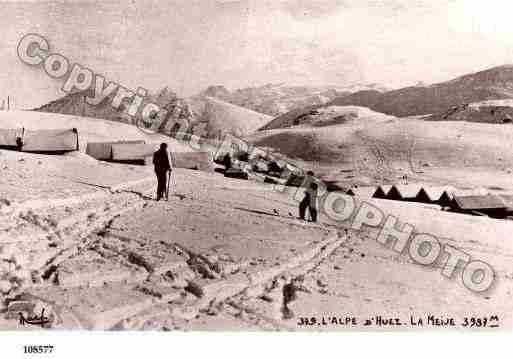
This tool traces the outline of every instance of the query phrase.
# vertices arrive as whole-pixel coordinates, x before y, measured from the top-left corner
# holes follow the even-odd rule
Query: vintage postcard
[[[1,1],[0,152],[0,331],[29,331],[275,331],[417,331],[511,331],[513,327],[513,24],[507,2],[404,0],[176,1],[137,0],[53,1]],[[24,353],[51,353],[52,345],[28,345]]]

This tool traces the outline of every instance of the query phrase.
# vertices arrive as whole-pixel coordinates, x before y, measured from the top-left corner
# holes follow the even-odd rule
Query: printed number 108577
[[[54,346],[50,345],[24,345],[23,347],[25,355],[26,354],[43,354],[52,353],[53,351]]]

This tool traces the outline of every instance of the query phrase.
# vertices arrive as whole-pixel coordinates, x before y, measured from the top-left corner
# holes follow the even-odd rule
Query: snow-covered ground
[[[479,296],[462,286],[458,276],[449,280],[440,274],[440,268],[424,268],[371,239],[374,229],[344,233],[338,224],[321,215],[321,225],[297,221],[297,205],[292,196],[294,188],[284,193],[274,191],[272,185],[228,179],[219,174],[177,169],[173,173],[169,201],[153,201],[155,183],[150,168],[90,162],[80,158],[36,155],[0,150],[1,166],[7,166],[9,183],[2,182],[2,233],[3,279],[12,280],[8,298],[19,295],[17,303],[23,300],[51,313],[51,326],[55,328],[172,330],[177,329],[236,329],[339,330],[354,327],[339,325],[299,325],[300,318],[356,317],[359,328],[367,316],[398,317],[407,324],[411,315],[424,317],[428,314],[452,316],[460,323],[467,316],[499,316],[501,327],[512,327],[513,248],[508,238],[512,226],[507,222],[439,212],[409,204],[381,201],[375,203],[383,210],[438,236],[458,248],[493,265],[497,275],[497,284],[491,291]],[[6,329],[22,329],[13,307],[2,315],[0,327]],[[283,302],[291,290],[295,295],[284,310]]]
[[[430,267],[418,265],[406,253],[400,254],[376,241],[377,228],[352,229],[350,222],[338,223],[322,214],[318,225],[298,220],[294,187],[279,192],[273,185],[226,178],[222,174],[176,169],[172,173],[169,201],[154,202],[156,181],[151,166],[136,166],[96,161],[80,151],[59,156],[0,150],[0,289],[3,301],[0,323],[1,329],[30,329],[19,323],[19,312],[36,316],[43,307],[51,321],[45,325],[53,328],[114,329],[237,329],[338,330],[352,328],[394,329],[398,326],[363,326],[369,317],[399,318],[403,329],[419,328],[410,324],[410,316],[426,318],[427,314],[453,317],[459,327],[466,318],[497,316],[500,327],[513,328],[513,243],[509,239],[513,226],[512,222],[444,212],[414,204],[372,199],[370,204],[412,226],[419,232],[433,234],[438,240],[490,265],[495,271],[495,285],[485,293],[475,294],[462,285],[460,265],[451,279],[442,276],[443,259]],[[416,164],[430,163],[410,175],[410,181],[456,186],[513,189],[506,172],[513,160],[505,151],[513,132],[479,124],[429,123],[413,120],[372,121],[364,120],[333,126],[267,131],[252,138],[283,146],[282,152],[301,150],[308,155],[314,146],[323,160],[338,152],[344,157],[336,166],[352,165],[350,183],[365,176],[371,184],[385,176],[392,181],[413,155]],[[161,135],[149,135],[129,125],[94,119],[27,112],[5,112],[0,117],[0,127],[61,128],[77,127],[84,142],[129,139],[169,143],[172,150],[191,150],[175,140]],[[334,170],[334,164],[318,161],[318,165]],[[296,141],[303,135],[309,141]],[[349,318],[350,325],[339,324]],[[284,138],[296,144],[280,142]]]

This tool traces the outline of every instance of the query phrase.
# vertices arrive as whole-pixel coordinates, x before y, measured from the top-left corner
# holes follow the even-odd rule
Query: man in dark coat
[[[157,202],[164,196],[166,191],[167,175],[168,171],[171,171],[171,168],[167,151],[167,143],[162,143],[159,150],[156,151],[153,156],[153,162],[155,171],[157,178],[158,183],[157,190]]]
[[[301,202],[299,204],[299,218],[303,220],[305,219],[306,210],[309,209],[310,211],[310,218],[312,215],[312,213],[310,205],[312,202],[311,194],[312,190],[310,187],[314,180],[313,175],[314,177],[314,173],[312,171],[308,171],[304,180],[302,184],[302,188],[303,186],[305,190],[305,196]]]
[[[21,137],[17,137],[16,140],[16,147],[17,151],[21,151],[23,146],[23,139],[22,141]]]
[[[299,219],[305,220],[306,209],[308,209],[312,222],[317,222],[317,195],[318,185],[314,181],[314,174],[312,171],[308,171],[302,185],[305,190],[305,195],[303,199],[299,205]]]

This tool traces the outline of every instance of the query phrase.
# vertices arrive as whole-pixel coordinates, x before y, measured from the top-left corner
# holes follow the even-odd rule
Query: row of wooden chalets
[[[513,193],[509,193],[491,192],[485,189],[461,189],[451,186],[434,186],[414,184],[406,185],[384,185],[376,187],[369,186],[350,188],[346,193],[350,195],[365,198],[374,198],[399,201],[411,202],[439,206],[441,210],[480,216],[486,216],[494,218],[505,219],[509,217],[513,218]]]

